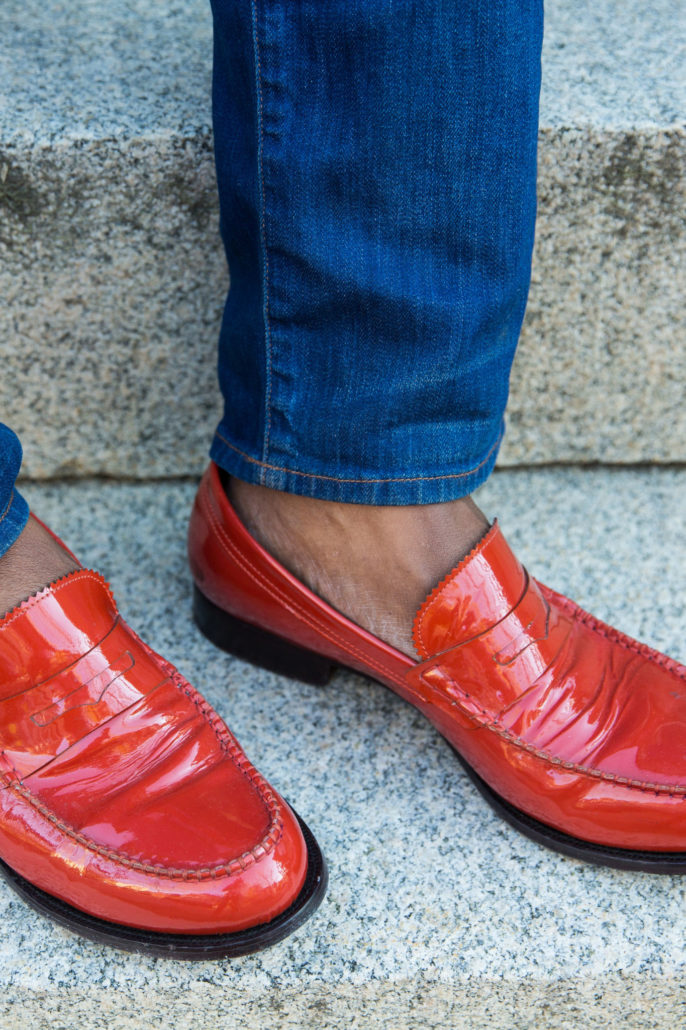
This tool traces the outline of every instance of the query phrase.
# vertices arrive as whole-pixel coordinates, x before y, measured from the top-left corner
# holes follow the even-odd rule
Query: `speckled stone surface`
[[[502,823],[477,795],[442,739],[416,712],[388,691],[353,674],[339,673],[327,689],[305,686],[258,670],[214,650],[189,621],[190,590],[184,551],[185,524],[194,492],[193,483],[131,485],[88,483],[26,486],[33,508],[61,532],[84,560],[109,577],[125,616],[193,680],[230,724],[250,755],[314,828],[330,863],[329,895],[313,920],[270,951],[236,961],[194,965],[123,955],[80,940],[34,915],[0,883],[0,1024],[8,1030],[71,1030],[76,1026],[112,1030],[169,1026],[179,1030],[205,1030],[210,1027],[340,1030],[351,1028],[535,1030],[605,1030],[609,1026],[666,1030],[682,1025],[686,977],[686,879],[613,871],[562,858],[528,841]],[[672,470],[499,472],[479,494],[488,515],[496,514],[530,570],[622,628],[686,660],[683,630],[685,619],[686,473]]]
[[[220,408],[214,372],[215,346],[227,277],[218,237],[210,125],[210,21],[207,0],[116,0],[105,9],[93,0],[2,0],[0,15],[0,212],[0,412],[22,435],[30,475],[107,473],[118,477],[198,473]],[[503,465],[554,461],[667,462],[686,459],[684,267],[686,180],[686,8],[680,0],[657,0],[649,5],[621,0],[548,0],[541,124],[539,225],[530,305],[515,372]]]

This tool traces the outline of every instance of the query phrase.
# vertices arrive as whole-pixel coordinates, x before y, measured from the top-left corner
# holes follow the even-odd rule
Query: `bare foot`
[[[71,556],[50,534],[42,525],[31,516],[20,536],[6,553],[0,559],[0,617],[34,593],[58,579],[80,567]]]
[[[251,534],[280,562],[311,589],[350,619],[410,656],[415,656],[411,633],[416,611],[437,582],[470,552],[490,527],[486,518],[470,497],[439,504],[408,506],[375,506],[340,503],[302,497],[230,478],[225,485],[229,499]]]

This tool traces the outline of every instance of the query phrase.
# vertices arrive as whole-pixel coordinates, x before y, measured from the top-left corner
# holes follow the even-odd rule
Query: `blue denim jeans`
[[[212,0],[215,27],[214,128],[222,232],[232,276],[219,347],[219,377],[226,407],[210,453],[231,475],[278,489],[332,500],[379,504],[442,502],[470,492],[490,474],[502,439],[510,370],[527,298],[534,230],[537,127],[543,0],[326,0]]]
[[[17,436],[5,425],[0,422],[0,556],[4,554],[19,536],[28,519],[29,511],[27,503],[16,489],[15,484],[22,458],[22,450]]]
[[[226,406],[210,454],[224,469],[242,479],[309,496],[356,503],[413,504],[448,500],[469,493],[491,473],[502,437],[510,369],[526,304],[534,230],[537,125],[543,0],[403,0],[212,0],[215,29],[213,104],[221,228],[232,276],[219,345],[219,378]],[[26,503],[14,487],[22,452],[16,436],[0,424],[0,555],[13,543],[29,517]]]

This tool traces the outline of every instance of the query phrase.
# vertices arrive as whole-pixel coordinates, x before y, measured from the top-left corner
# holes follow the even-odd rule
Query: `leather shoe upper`
[[[416,618],[414,638],[422,660],[407,676],[444,719],[454,712],[461,724],[453,739],[465,758],[497,793],[542,821],[583,839],[637,849],[678,850],[686,849],[686,668],[598,621],[568,599],[532,579],[514,557],[496,523],[478,547],[428,598]]]
[[[100,575],[82,568],[35,595],[0,620],[0,857],[25,879],[74,906],[106,920],[157,931],[203,934],[234,932],[269,920],[292,904],[304,881],[307,863],[306,845],[292,812],[252,766],[221,719],[176,670],[145,645],[121,618],[109,589]]]
[[[198,588],[217,606],[242,619],[385,683],[424,712],[492,790],[523,812],[573,837],[614,847],[652,851],[686,851],[686,668],[615,630],[529,576],[512,553],[496,523],[471,554],[437,586],[417,614],[414,633],[419,663],[399,652],[341,615],[295,578],[262,548],[242,525],[224,493],[216,466],[210,466],[202,481],[191,518],[189,544],[191,568]]]

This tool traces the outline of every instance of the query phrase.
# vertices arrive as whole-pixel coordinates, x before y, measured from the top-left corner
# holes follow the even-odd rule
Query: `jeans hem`
[[[210,451],[210,458],[228,473],[244,481],[299,495],[340,502],[376,505],[409,505],[445,502],[467,496],[488,479],[495,464],[504,432],[502,426],[498,437],[480,460],[468,469],[453,468],[442,474],[382,478],[324,475],[266,463],[242,451],[217,430]]]

